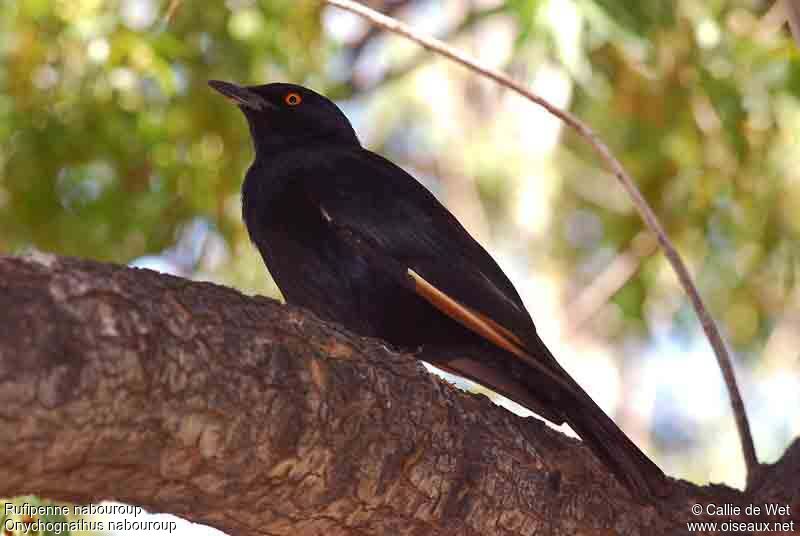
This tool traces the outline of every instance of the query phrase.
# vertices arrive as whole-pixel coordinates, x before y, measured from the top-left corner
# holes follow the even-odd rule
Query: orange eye
[[[294,106],[299,105],[302,101],[301,95],[295,92],[287,93],[284,99],[285,103],[290,106]]]

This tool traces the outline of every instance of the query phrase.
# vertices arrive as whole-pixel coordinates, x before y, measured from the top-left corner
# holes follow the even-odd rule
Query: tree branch
[[[468,55],[436,39],[424,35],[395,19],[383,15],[356,2],[348,0],[323,0],[328,4],[354,13],[385,29],[405,37],[429,50],[448,58],[532,101],[563,121],[589,143],[611,170],[626,191],[647,226],[656,236],[697,314],[701,325],[714,351],[727,387],[748,473],[748,486],[755,484],[759,466],[745,409],[738,387],[731,358],[716,323],[708,311],[680,255],[669,239],[665,230],[629,175],[604,142],[600,140],[591,128],[569,112],[557,108],[502,72],[482,65]]]
[[[356,337],[299,309],[262,298],[249,298],[227,288],[129,268],[39,254],[29,258],[0,257],[0,415],[6,440],[0,452],[0,497],[27,494],[82,503],[113,499],[212,525],[231,534],[432,534],[436,535],[603,534],[592,527],[613,527],[617,534],[673,534],[691,519],[689,505],[715,503],[747,504],[742,492],[719,486],[704,488],[675,481],[671,497],[655,507],[636,503],[578,441],[564,436],[535,419],[517,417],[480,396],[463,393],[426,372],[411,356],[393,353],[377,341]],[[800,458],[795,452],[769,483],[769,498],[791,504],[800,500],[796,482]]]

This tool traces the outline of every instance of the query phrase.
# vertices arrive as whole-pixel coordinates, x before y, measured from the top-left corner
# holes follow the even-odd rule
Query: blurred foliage
[[[206,80],[213,77],[243,80],[283,78],[296,79],[317,70],[326,50],[320,44],[318,7],[289,0],[248,4],[233,12],[221,2],[180,4],[178,16],[168,22],[163,19],[165,5],[155,1],[27,0],[0,5],[0,197],[0,249],[13,251],[31,245],[55,252],[125,262],[144,253],[160,251],[174,242],[176,229],[195,215],[208,218],[229,234],[237,219],[225,214],[225,201],[237,192],[248,157],[248,137],[237,111],[207,91]]]
[[[798,130],[800,56],[789,39],[777,32],[765,34],[758,25],[757,2],[678,2],[656,20],[642,13],[658,13],[657,2],[603,2],[586,24],[592,73],[577,89],[572,109],[591,124],[622,160],[662,219],[680,250],[686,254],[715,315],[727,329],[731,341],[741,350],[757,350],[774,326],[775,317],[794,305],[800,233],[800,200]],[[638,215],[628,211],[611,211],[592,198],[563,195],[557,213],[563,215],[582,208],[597,216],[605,232],[605,241],[618,248],[631,240],[641,226]],[[633,285],[641,290],[620,295],[627,318],[643,318],[648,296],[660,293],[658,273],[645,269]],[[567,185],[586,182],[595,159],[581,141],[571,138],[567,147],[583,162],[567,175]],[[598,244],[565,244],[569,258],[590,257]],[[617,24],[633,34],[630,38],[614,39]]]
[[[269,289],[243,232],[238,209],[238,189],[252,153],[240,113],[205,87],[209,77],[251,82],[287,80],[305,83],[357,104],[356,116],[366,110],[369,122],[356,123],[370,145],[405,163],[459,212],[459,199],[472,204],[476,235],[498,239],[521,234],[512,210],[524,181],[531,180],[530,161],[515,155],[513,127],[498,102],[501,92],[461,71],[442,87],[424,81],[431,58],[399,38],[386,36],[311,0],[233,0],[207,3],[146,0],[21,0],[0,5],[0,251],[20,251],[29,247],[120,262],[163,252],[175,244],[189,223],[201,219],[223,238],[223,262],[206,276],[262,291]],[[800,88],[800,57],[785,35],[760,31],[758,18],[766,6],[754,1],[677,2],[584,0],[562,3],[534,0],[471,3],[397,0],[374,3],[425,28],[431,17],[441,20],[432,29],[525,78],[548,66],[568,74],[569,107],[596,129],[633,175],[693,267],[705,296],[740,350],[757,349],[795,292],[800,224],[797,138]],[[543,250],[560,271],[573,274],[568,285],[578,294],[643,230],[629,204],[608,190],[616,187],[582,140],[569,133],[555,153],[551,219],[527,238],[529,251]],[[664,263],[651,256],[611,300],[621,321],[599,326],[606,337],[647,332],[649,309],[669,303],[677,319],[688,312],[672,281],[665,285]],[[447,196],[454,184],[468,195]]]
[[[431,173],[434,190],[459,163],[434,156],[449,132],[440,133],[431,115],[448,114],[448,106],[425,108],[427,95],[409,95],[407,80],[424,58],[376,32],[343,38],[324,30],[323,10],[317,2],[232,0],[226,3],[89,0],[60,1],[26,0],[1,4],[0,15],[0,250],[17,251],[31,246],[55,252],[124,262],[171,247],[186,223],[200,216],[223,235],[229,257],[245,256],[246,243],[238,212],[238,188],[251,155],[246,131],[237,111],[205,87],[209,77],[242,81],[293,80],[344,97],[361,95],[359,68],[393,104],[374,110],[373,145],[418,169],[422,155],[437,166]],[[772,318],[795,288],[800,195],[794,154],[800,85],[800,58],[784,36],[758,34],[758,3],[737,1],[698,3],[579,1],[573,11],[581,30],[572,44],[565,44],[566,29],[549,18],[544,0],[514,0],[499,6],[440,9],[439,16],[456,20],[446,37],[480,36],[480,27],[494,20],[513,20],[511,52],[497,60],[525,76],[549,61],[569,71],[574,85],[571,109],[589,122],[623,161],[694,266],[714,310],[741,349],[753,348],[769,333]],[[612,251],[624,250],[643,227],[629,206],[607,205],[600,190],[613,187],[584,143],[570,134],[556,164],[563,178],[544,246],[575,276],[572,287],[589,285]],[[465,165],[490,227],[508,220],[521,171],[496,143],[473,134],[462,145],[488,155]],[[614,297],[624,321],[606,329],[608,336],[645,328],[648,300],[658,299],[662,282],[660,263],[646,262],[643,270]],[[450,109],[457,118],[480,125],[488,117],[504,128],[501,115],[486,105],[474,118]],[[251,271],[244,286],[262,290],[260,271],[227,262],[224,274]],[[473,106],[474,78],[449,87]],[[435,11],[437,3],[407,1],[386,3],[395,13],[416,6]],[[585,224],[601,233],[560,231]],[[368,62],[395,64],[403,69],[377,68]],[[542,248],[543,240],[532,237],[531,248]]]
[[[310,0],[230,0],[206,3],[169,0],[20,0],[0,3],[0,252],[20,252],[32,247],[59,253],[164,268],[186,276],[211,279],[249,291],[277,294],[241,224],[238,189],[252,153],[242,114],[205,85],[210,77],[246,83],[293,80],[338,98],[366,145],[399,162],[433,190],[503,262],[527,298],[537,300],[534,316],[542,333],[548,330],[547,288],[526,289],[532,274],[546,274],[558,289],[567,320],[580,316],[578,331],[601,340],[618,339],[633,356],[664,327],[681,336],[697,333],[696,321],[667,263],[654,249],[627,197],[584,142],[524,100],[399,38],[368,27],[363,21]],[[727,337],[739,353],[755,357],[766,347],[779,349],[761,359],[771,366],[797,367],[798,329],[786,323],[799,308],[798,267],[800,224],[800,56],[785,31],[765,31],[759,20],[769,5],[757,0],[679,0],[669,3],[652,0],[374,0],[368,3],[449,41],[532,86],[540,94],[584,119],[621,159],[676,242]],[[618,281],[602,293],[587,292],[606,280]],[[575,314],[575,304],[592,304]],[[781,344],[768,344],[776,332]]]

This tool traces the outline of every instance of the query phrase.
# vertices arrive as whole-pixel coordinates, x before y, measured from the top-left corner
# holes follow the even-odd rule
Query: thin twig
[[[782,31],[784,24],[788,23],[792,35],[799,48],[800,46],[800,3],[796,0],[776,0],[759,21],[758,26],[754,35],[762,39]]]
[[[344,84],[351,89],[363,94],[400,78],[421,67],[428,61],[436,57],[431,55],[425,50],[421,50],[403,64],[392,68],[378,80],[368,85],[361,85],[353,76]],[[440,39],[449,40],[455,39],[485,19],[504,11],[504,6],[496,6],[484,10],[471,12],[455,27],[447,31]]]
[[[784,7],[791,32],[798,46],[800,46],[800,4],[795,0],[783,0]]]
[[[161,23],[165,26],[169,25],[175,13],[182,2],[182,0],[171,0],[166,10]]]
[[[554,106],[502,72],[482,65],[466,54],[436,39],[420,34],[407,25],[350,0],[323,0],[328,4],[354,13],[387,30],[403,36],[432,51],[450,59],[514,91],[542,107],[572,128],[591,145],[621,183],[647,226],[656,236],[694,308],[705,333],[714,351],[727,387],[740,439],[748,474],[748,484],[754,479],[758,471],[758,463],[747,417],[736,379],[731,358],[717,326],[704,304],[681,257],[667,236],[665,230],[620,162],[614,157],[606,144],[602,142],[591,128],[570,113]]]

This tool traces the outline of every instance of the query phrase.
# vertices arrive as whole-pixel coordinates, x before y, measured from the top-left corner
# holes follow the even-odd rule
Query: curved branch
[[[574,534],[576,527],[615,527],[618,534],[672,534],[689,519],[688,504],[715,500],[741,504],[744,495],[725,487],[702,488],[674,481],[672,497],[656,508],[636,503],[577,440],[566,437],[533,418],[519,418],[478,395],[465,394],[426,372],[411,356],[393,353],[376,341],[356,337],[303,311],[263,298],[250,298],[225,288],[135,269],[39,254],[31,258],[0,258],[0,415],[6,440],[0,452],[0,496],[29,494],[81,503],[113,499],[212,525],[231,534],[416,534],[458,535]],[[775,478],[770,495],[799,499],[794,481]]]
[[[384,86],[405,76],[424,65],[435,56],[423,49],[418,52],[411,58],[398,65],[392,66],[376,81],[366,85],[358,79],[357,73],[353,73],[342,85],[352,92],[356,91],[361,95]],[[445,31],[441,39],[449,40],[456,39],[474,27],[479,23],[493,16],[504,13],[507,9],[503,4],[476,11],[471,11],[454,27]],[[355,59],[350,62],[352,66],[357,63],[359,54],[363,47],[351,51]]]
[[[656,236],[697,314],[701,325],[713,349],[727,387],[748,473],[748,486],[755,484],[759,466],[745,409],[738,387],[731,358],[716,323],[708,311],[680,255],[669,239],[664,228],[621,163],[615,158],[608,147],[589,126],[567,111],[557,108],[502,72],[482,65],[468,55],[436,39],[423,35],[397,20],[379,13],[351,0],[324,0],[326,3],[354,13],[385,29],[405,37],[428,49],[452,60],[485,77],[490,79],[532,101],[563,121],[589,143],[611,170],[628,194],[637,210],[647,226]]]

